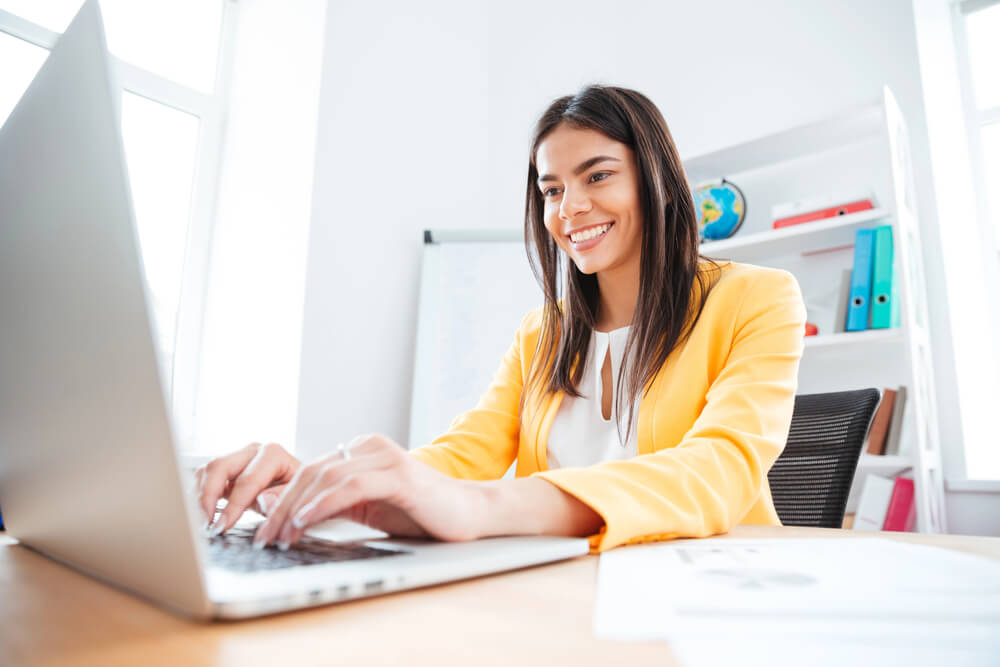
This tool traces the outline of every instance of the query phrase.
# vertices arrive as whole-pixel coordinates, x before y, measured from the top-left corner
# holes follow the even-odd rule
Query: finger
[[[328,457],[323,457],[317,461],[300,468],[279,496],[274,504],[270,506],[266,520],[257,527],[253,544],[254,548],[261,549],[275,538],[279,528],[282,524],[296,498],[311,485],[312,481],[318,474]]]
[[[238,475],[255,456],[260,447],[260,443],[253,443],[227,456],[215,459],[199,468],[199,504],[208,521],[212,521],[218,501],[222,496],[227,483]]]
[[[287,487],[287,484],[273,486],[257,495],[254,507],[255,511],[262,515],[267,516],[276,505],[280,496]]]
[[[399,476],[395,470],[380,470],[361,475],[353,476],[346,479],[337,486],[326,490],[319,494],[310,502],[301,507],[293,517],[291,524],[296,532],[292,537],[297,542],[309,527],[326,520],[350,513],[353,508],[371,503],[393,503],[398,496],[399,489],[402,483]]]
[[[266,521],[258,527],[255,537],[253,546],[259,550],[277,538],[292,509],[297,506],[299,498],[311,488],[316,480],[328,466],[343,460],[341,452],[337,451],[321,457],[307,466],[303,467],[279,498],[277,503],[271,510]],[[279,548],[288,549],[288,543],[279,543]]]
[[[360,503],[383,500],[394,495],[400,486],[399,476],[392,470],[377,470],[348,477],[336,486],[323,490],[302,507],[286,526],[287,533],[282,533],[282,542],[293,544],[298,541],[309,527],[324,520],[334,517]]]
[[[304,528],[294,525],[294,518],[299,511],[316,497],[330,488],[334,488],[353,476],[365,475],[377,470],[384,470],[392,467],[395,461],[393,453],[381,448],[375,448],[374,454],[345,461],[340,459],[325,466],[322,472],[304,492],[293,503],[282,524],[275,532],[279,548],[285,549],[301,537]]]
[[[369,434],[355,436],[345,447],[323,456],[299,470],[295,477],[280,496],[275,506],[271,507],[266,519],[256,530],[253,546],[259,550],[277,539],[298,499],[311,485],[315,478],[327,464],[349,460],[364,460],[366,453],[379,449],[377,440]],[[280,542],[279,546],[286,549],[290,544],[286,542]]]
[[[257,498],[262,491],[278,483],[287,482],[291,457],[279,445],[268,445],[259,449],[256,454],[234,480],[227,504],[212,524],[209,534],[213,536],[229,530]]]
[[[285,494],[269,519],[266,527],[262,525],[255,539],[262,547],[271,541],[276,541],[280,549],[287,549],[291,541],[282,537],[283,533],[290,528],[291,519],[300,508],[309,502],[318,494],[328,488],[335,486],[348,476],[383,467],[387,464],[387,459],[384,455],[362,456],[345,460],[337,453],[324,457],[315,463],[310,475],[301,479],[298,488]]]

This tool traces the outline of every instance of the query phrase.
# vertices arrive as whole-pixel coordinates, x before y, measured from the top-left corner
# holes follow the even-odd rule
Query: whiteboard
[[[422,261],[408,447],[412,449],[428,443],[447,431],[454,418],[474,407],[492,380],[526,313],[544,304],[543,294],[532,273],[525,253],[522,229],[426,231]]]

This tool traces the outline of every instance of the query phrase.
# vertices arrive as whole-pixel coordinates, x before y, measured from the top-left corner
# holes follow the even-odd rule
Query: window
[[[978,225],[977,233],[963,239],[969,266],[960,268],[964,275],[975,275],[986,282],[970,286],[976,297],[968,303],[977,305],[977,314],[967,321],[975,321],[979,330],[990,332],[1000,327],[1000,296],[996,289],[1000,276],[1000,132],[1000,47],[995,39],[1000,32],[1000,0],[952,0],[950,7],[950,27],[955,49],[950,66],[957,77],[959,99],[951,102],[955,112],[950,120],[956,127],[951,139],[960,145],[967,162],[957,169],[964,183],[963,196],[972,200],[964,215],[973,215]],[[949,488],[975,490],[994,488],[1000,477],[1000,458],[988,421],[988,404],[996,386],[998,354],[987,344],[977,340],[979,368],[972,372],[967,367],[959,376],[967,375],[965,391],[978,396],[967,400],[976,402],[962,408],[974,416],[963,418],[966,426],[973,425],[964,433],[963,454],[966,479],[949,480]],[[941,40],[946,36],[942,29]]]
[[[1000,251],[1000,42],[996,38],[1000,33],[1000,2],[994,1],[971,0],[962,4],[960,10],[965,19],[958,22],[958,41],[961,59],[965,62],[964,82],[966,104],[970,118],[970,143],[973,153],[972,158],[981,199],[980,208],[992,222],[993,231]]]
[[[222,139],[222,125],[228,92],[228,74],[234,39],[235,0],[101,0],[108,44],[115,61],[122,90],[122,132],[146,274],[150,290],[164,377],[182,442],[191,429],[208,253]],[[0,0],[0,125],[6,119],[64,29],[82,4],[82,0]]]

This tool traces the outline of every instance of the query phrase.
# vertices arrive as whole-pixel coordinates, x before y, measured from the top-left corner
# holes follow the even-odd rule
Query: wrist
[[[471,482],[477,486],[481,501],[480,516],[484,517],[478,537],[507,535],[536,535],[587,536],[597,533],[604,523],[603,518],[587,505],[543,478],[529,477],[510,480],[499,480],[487,482]]]
[[[537,513],[532,511],[523,486],[519,483],[526,480],[497,480],[482,482],[472,482],[476,487],[481,501],[480,514],[483,518],[479,538],[509,535],[535,535],[542,534],[542,526]]]

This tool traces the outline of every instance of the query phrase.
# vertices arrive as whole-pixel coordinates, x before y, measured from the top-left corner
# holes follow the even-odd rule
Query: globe
[[[701,241],[719,240],[731,237],[739,228],[745,217],[746,206],[744,196],[740,189],[732,183],[724,179],[719,182],[702,185],[694,189],[693,196]]]

